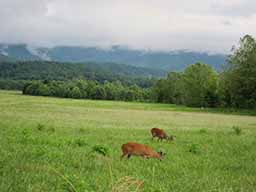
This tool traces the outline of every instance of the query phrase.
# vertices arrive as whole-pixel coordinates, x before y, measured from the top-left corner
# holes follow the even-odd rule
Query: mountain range
[[[96,47],[89,47],[67,46],[58,46],[50,48],[46,47],[33,47],[26,44],[0,44],[0,60],[10,58],[18,60],[39,60],[48,61],[69,62],[80,63],[85,62],[112,63],[123,64],[137,67],[148,68],[167,72],[172,71],[179,71],[183,70],[187,66],[196,62],[202,62],[213,66],[216,70],[220,70],[222,65],[226,63],[226,55],[222,54],[213,54],[191,51],[182,50],[168,51],[155,51],[139,50],[135,50],[120,46],[113,46],[108,49],[104,49]]]

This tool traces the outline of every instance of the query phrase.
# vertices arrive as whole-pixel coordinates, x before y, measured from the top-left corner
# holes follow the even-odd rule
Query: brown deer
[[[164,139],[168,141],[171,141],[175,139],[175,136],[168,136],[164,130],[159,128],[152,128],[151,131],[152,137],[152,139],[153,141],[154,137],[157,137],[159,142],[160,139],[162,141]]]
[[[127,156],[128,160],[132,155],[136,156],[140,156],[144,158],[156,158],[160,160],[162,160],[162,159],[165,154],[162,152],[156,152],[150,147],[145,145],[132,142],[128,142],[128,143],[122,145],[122,150],[123,154],[121,155],[121,159],[126,156]]]

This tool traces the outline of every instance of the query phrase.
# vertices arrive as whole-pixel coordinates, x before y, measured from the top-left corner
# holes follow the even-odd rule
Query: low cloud
[[[226,1],[214,0],[199,0],[195,1],[175,0],[171,1],[167,0],[158,1],[154,0],[96,0],[92,1],[86,0],[78,0],[74,1],[68,0],[0,0],[0,21],[1,25],[0,36],[0,42],[13,43],[19,43],[23,42],[35,45],[45,46],[64,45],[97,46],[106,47],[118,44],[137,49],[169,50],[172,49],[188,49],[198,51],[205,51],[227,53],[233,45],[237,43],[240,37],[246,34],[256,35],[256,1],[252,0],[232,0]]]

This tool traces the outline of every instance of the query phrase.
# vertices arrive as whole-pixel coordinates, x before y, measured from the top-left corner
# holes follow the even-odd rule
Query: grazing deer
[[[128,142],[128,143],[122,145],[122,150],[123,154],[121,155],[121,159],[126,156],[127,156],[128,160],[132,155],[139,156],[140,156],[144,158],[156,158],[160,160],[162,160],[162,159],[165,154],[162,152],[156,152],[150,147],[145,145],[132,142]]]
[[[171,141],[175,139],[175,136],[168,136],[165,132],[165,131],[159,128],[152,128],[151,131],[152,136],[152,140],[155,138],[153,137],[157,137],[159,142],[160,139],[162,141],[164,139],[168,141]]]

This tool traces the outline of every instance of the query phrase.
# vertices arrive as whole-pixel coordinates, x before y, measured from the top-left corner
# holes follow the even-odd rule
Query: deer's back
[[[152,148],[149,147],[145,145],[132,142],[128,142],[128,143],[122,145],[122,151],[126,153],[141,155],[142,154],[148,154],[152,152],[153,151]]]
[[[162,137],[160,138],[162,138],[167,136],[165,132],[163,132],[165,131],[159,128],[152,128],[151,131],[152,136]]]

